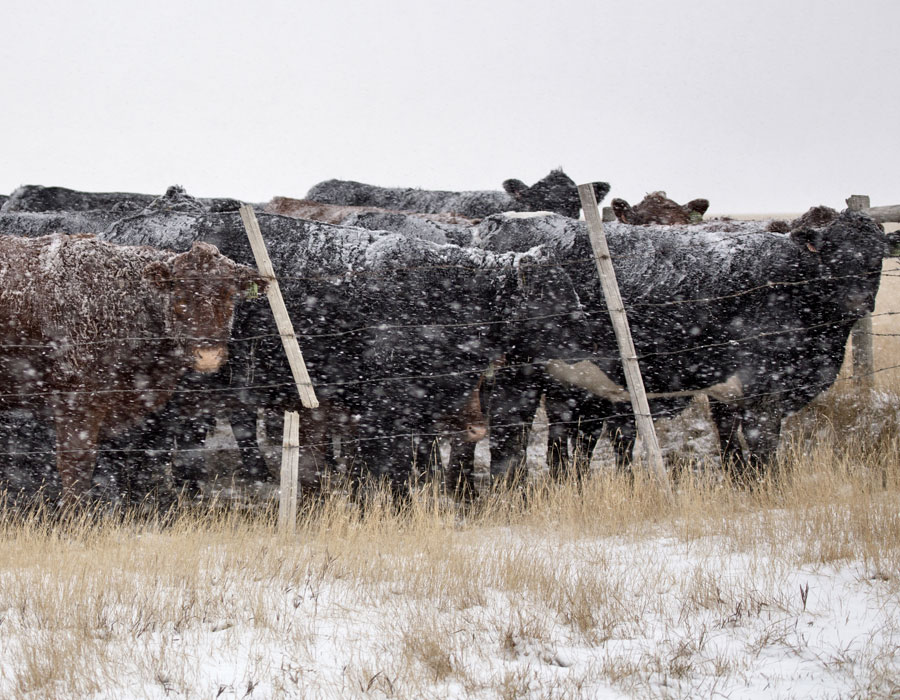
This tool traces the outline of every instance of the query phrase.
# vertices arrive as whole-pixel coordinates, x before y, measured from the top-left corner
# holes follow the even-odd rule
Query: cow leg
[[[710,410],[713,421],[718,433],[722,463],[727,472],[731,473],[740,468],[743,463],[742,449],[739,437],[739,430],[741,426],[741,410],[735,407],[718,401],[710,400]]]
[[[614,421],[610,420],[611,441],[615,456],[616,468],[621,474],[632,475],[632,454],[636,438],[636,425],[633,418],[622,417]]]
[[[746,462],[742,471],[738,476],[748,483],[763,479],[773,465],[780,437],[783,408],[776,400],[769,399],[745,408],[743,415],[743,430],[747,448]]]
[[[90,488],[93,471],[97,455],[97,446],[102,418],[102,414],[67,407],[56,410],[55,421],[57,436],[57,467],[63,487],[63,501],[73,502],[85,495]],[[85,399],[85,404],[91,404],[90,400]]]
[[[505,479],[511,483],[525,477],[525,454],[531,426],[544,388],[543,383],[530,381],[531,377],[525,377],[525,383],[516,380],[499,382],[494,386],[490,401],[491,476],[492,480]]]
[[[215,427],[215,416],[210,413],[204,412],[197,415],[186,415],[178,414],[170,416],[166,427],[171,434],[170,447],[174,442],[177,458],[173,458],[173,471],[176,476],[176,488],[185,488],[188,494],[195,495],[200,493],[202,483],[209,479],[209,471],[205,461],[203,448],[210,430]]]
[[[547,459],[551,479],[558,481],[562,480],[569,470],[571,457],[569,449],[569,443],[571,438],[577,435],[578,403],[579,396],[572,390],[556,382],[551,382],[547,388],[545,396],[545,405],[549,427],[549,441]]]
[[[571,433],[568,426],[554,425],[550,417],[549,440],[547,458],[550,478],[556,481],[562,481],[568,472],[571,461],[571,457],[569,449],[569,444]]]
[[[361,496],[362,487],[372,480],[381,480],[399,500],[408,490],[408,484],[415,457],[424,458],[416,454],[420,448],[414,445],[411,432],[390,412],[384,410],[381,397],[366,404],[348,407],[358,429],[347,453],[352,455],[348,468],[349,485],[352,492]],[[342,454],[345,449],[342,442]]]
[[[467,502],[472,500],[476,494],[474,474],[474,465],[476,442],[466,441],[458,436],[454,436],[451,440],[450,460],[444,474],[444,485],[447,491],[451,493],[459,500]]]
[[[298,470],[300,485],[304,490],[319,490],[327,479],[330,473],[336,473],[337,467],[335,456],[334,437],[339,434],[348,417],[340,408],[323,403],[319,408],[302,410],[299,414],[300,421],[299,430],[299,466]],[[275,428],[271,434],[267,418],[266,425],[270,442],[276,435]],[[283,416],[281,418],[282,429],[278,435],[283,435]]]
[[[415,445],[415,473],[416,477],[427,481],[433,478],[435,474],[440,474],[443,468],[440,450],[440,443],[439,438],[433,435],[426,435],[418,438]]]
[[[242,467],[242,474],[251,481],[267,482],[272,480],[270,472],[257,440],[257,415],[255,406],[240,405],[232,409],[230,420],[232,430],[240,452]],[[281,436],[281,432],[277,432],[277,436],[271,436],[277,439]]]
[[[53,459],[55,434],[52,426],[44,415],[23,408],[0,412],[0,483],[0,488],[8,489],[10,493],[20,492],[24,495],[30,495],[43,487],[53,490],[58,489],[58,478]]]
[[[365,465],[366,473],[383,481],[397,503],[408,501],[414,459],[419,448],[411,449],[411,436],[404,437],[377,439],[360,442],[358,458],[360,464]],[[386,434],[377,430],[373,434]]]
[[[111,448],[111,453],[102,456],[96,472],[105,468],[107,475],[112,477],[118,489],[118,496],[130,498],[132,502],[140,502],[155,490],[160,495],[161,487],[166,481],[166,469],[171,460],[172,450],[172,442],[164,418],[164,412],[158,412],[135,427],[101,443],[104,449]]]

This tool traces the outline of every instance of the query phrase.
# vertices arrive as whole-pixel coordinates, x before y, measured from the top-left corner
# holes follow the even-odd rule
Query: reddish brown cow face
[[[613,199],[611,205],[615,215],[620,222],[633,225],[647,225],[651,224],[670,225],[683,225],[701,222],[703,217],[709,206],[708,199],[695,199],[684,205],[680,205],[667,197],[664,191],[649,193],[640,203],[632,207],[624,200],[619,198]]]
[[[214,246],[204,243],[195,243],[190,252],[177,255],[170,264],[152,263],[144,273],[156,283],[165,288],[170,297],[168,324],[173,335],[182,340],[187,356],[191,358],[193,370],[204,373],[216,372],[228,358],[227,348],[235,304],[240,297],[255,284],[258,290],[264,290],[267,283],[251,268],[236,264],[220,254]]]

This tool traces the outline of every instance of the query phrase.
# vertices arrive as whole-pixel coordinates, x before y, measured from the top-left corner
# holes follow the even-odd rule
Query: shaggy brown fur
[[[611,206],[618,220],[623,223],[635,225],[647,225],[651,224],[668,225],[683,225],[701,222],[703,217],[709,206],[708,199],[695,199],[682,206],[667,197],[665,192],[658,191],[649,194],[638,204],[632,207],[625,200],[618,198],[612,200]]]
[[[25,404],[53,417],[57,435],[57,463],[66,499],[80,496],[89,488],[99,438],[114,433],[167,402],[180,375],[192,368],[212,372],[225,362],[234,306],[241,292],[251,282],[266,286],[253,269],[233,263],[208,244],[197,242],[189,252],[180,254],[147,247],[115,246],[88,235],[55,235],[29,239],[0,235],[0,408]]]

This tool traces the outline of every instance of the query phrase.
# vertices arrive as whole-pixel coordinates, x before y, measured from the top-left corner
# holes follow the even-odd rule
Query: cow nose
[[[223,345],[208,347],[195,347],[193,351],[194,367],[195,370],[202,373],[209,373],[217,371],[227,360],[227,346]]]
[[[480,422],[474,422],[476,423],[471,423],[466,426],[465,439],[466,442],[477,442],[485,438],[487,434],[487,428],[485,424]]]

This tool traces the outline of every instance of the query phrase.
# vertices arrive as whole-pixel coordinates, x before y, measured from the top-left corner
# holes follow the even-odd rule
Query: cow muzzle
[[[483,439],[487,436],[487,425],[483,422],[472,422],[467,425],[465,430],[464,439],[465,442],[477,442]]]
[[[227,346],[223,345],[218,345],[209,347],[195,347],[193,351],[193,367],[195,371],[202,373],[211,373],[216,371],[222,367],[228,357]]]

